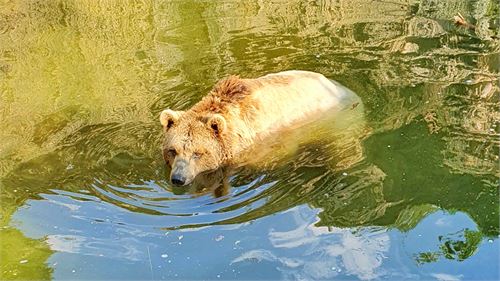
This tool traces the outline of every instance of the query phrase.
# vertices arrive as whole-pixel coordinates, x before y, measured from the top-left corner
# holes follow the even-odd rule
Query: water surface
[[[356,1],[314,2],[290,1],[174,1],[125,3],[68,0],[64,1],[1,1],[0,6],[0,129],[1,279],[360,279],[490,280],[499,278],[499,133],[499,6],[497,1]],[[364,104],[363,130],[355,132],[338,122],[302,128],[300,135],[317,135],[316,141],[297,141],[292,132],[273,142],[274,154],[268,155],[264,164],[239,167],[229,178],[230,188],[200,191],[173,188],[168,182],[160,151],[161,131],[157,116],[164,108],[187,109],[209,91],[215,82],[231,73],[250,78],[290,69],[317,71],[355,91]],[[455,25],[452,18],[460,12],[475,29]]]

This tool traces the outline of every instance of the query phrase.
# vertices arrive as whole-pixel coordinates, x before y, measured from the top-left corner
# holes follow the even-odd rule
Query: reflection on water
[[[260,249],[245,252],[231,263],[241,263],[264,260],[277,263],[285,278],[298,280],[303,279],[333,279],[344,272],[364,280],[373,279],[382,275],[379,273],[382,262],[390,247],[390,237],[384,230],[369,231],[362,234],[339,228],[316,227],[307,220],[311,219],[300,214],[300,208],[292,210],[295,223],[300,226],[294,230],[280,232],[272,230],[269,234],[270,243],[275,248],[281,248],[287,251],[297,248],[302,248],[299,255],[293,254],[289,257],[277,256],[268,250]]]
[[[62,0],[58,1],[5,1],[0,4],[0,118],[1,279],[128,279],[332,279],[418,278],[446,280],[498,278],[499,205],[498,198],[500,116],[499,111],[499,3],[485,0],[429,1],[243,2],[180,1],[127,3]],[[301,69],[319,72],[347,86],[359,95],[364,105],[362,123],[352,114],[341,114],[332,121],[311,124],[263,144],[272,152],[250,151],[263,160],[222,172],[228,185],[217,188],[181,190],[169,186],[160,153],[161,130],[156,117],[164,107],[186,109],[199,100],[217,80],[230,74],[252,77],[289,69]],[[476,29],[455,26],[452,19],[459,11]]]

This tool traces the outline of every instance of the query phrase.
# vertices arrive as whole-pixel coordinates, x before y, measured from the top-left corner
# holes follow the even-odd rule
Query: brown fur
[[[199,113],[206,112],[219,113],[224,113],[228,106],[241,102],[246,97],[250,94],[249,88],[247,84],[241,79],[237,76],[232,75],[227,78],[222,80],[216,84],[212,91],[191,109],[194,112]]]
[[[187,111],[180,111],[164,110],[160,116],[165,132],[164,153],[166,162],[173,168],[172,177],[177,172],[187,176],[187,181],[191,182],[197,174],[215,169],[222,165],[230,162],[239,154],[251,146],[254,142],[280,128],[306,118],[315,112],[324,111],[338,102],[337,89],[330,81],[320,74],[301,71],[290,71],[265,76],[255,79],[242,79],[237,76],[231,76],[218,82],[209,94]],[[176,153],[167,153],[174,150]]]

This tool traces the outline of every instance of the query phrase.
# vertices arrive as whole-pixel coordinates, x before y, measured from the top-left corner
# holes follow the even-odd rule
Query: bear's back
[[[256,110],[252,126],[254,131],[261,134],[265,134],[282,128],[292,126],[296,123],[306,122],[317,115],[333,109],[340,110],[351,104],[355,103],[359,98],[353,93],[344,87],[331,81],[322,75],[314,72],[292,70],[271,74],[255,79],[245,79],[251,86],[251,91],[246,102],[256,104]]]

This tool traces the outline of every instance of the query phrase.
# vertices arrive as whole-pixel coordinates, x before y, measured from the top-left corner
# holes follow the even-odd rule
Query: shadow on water
[[[104,252],[109,259],[104,264],[121,268],[125,271],[105,276],[106,269],[95,268],[99,278],[140,275],[120,263],[147,260],[150,248],[137,250],[144,245],[161,245],[163,233],[238,227],[269,221],[278,226],[281,222],[273,217],[309,208],[315,210],[314,229],[332,229],[332,234],[346,229],[365,238],[372,236],[363,230],[396,230],[411,237],[423,227],[432,241],[410,253],[416,265],[443,266],[441,259],[466,263],[482,252],[493,248],[483,241],[498,241],[499,229],[499,84],[498,2],[492,1],[392,1],[342,1],[334,3],[258,2],[228,2],[188,1],[119,5],[113,2],[73,1],[26,1],[0,3],[0,133],[1,239],[2,279],[43,279],[76,277],[56,263],[50,258],[62,253],[76,265],[87,257],[99,257]],[[313,123],[265,144],[274,153],[250,152],[263,155],[263,161],[224,171],[230,188],[177,190],[169,185],[160,152],[161,132],[156,116],[164,107],[186,109],[200,99],[218,79],[232,73],[250,77],[287,69],[314,70],[338,81],[358,93],[364,104],[367,132],[349,134],[351,126],[336,126],[342,122]],[[434,231],[425,218],[457,214],[456,229],[445,232]],[[262,230],[276,246],[260,253],[259,259],[276,260],[284,233],[268,228]],[[476,27],[472,30],[455,26],[451,19],[459,11]],[[256,258],[255,252],[247,252],[229,263]],[[365,273],[355,277],[370,280],[376,275]],[[313,248],[306,256],[315,263]],[[499,276],[490,270],[488,277]],[[462,214],[474,221],[472,226]]]

